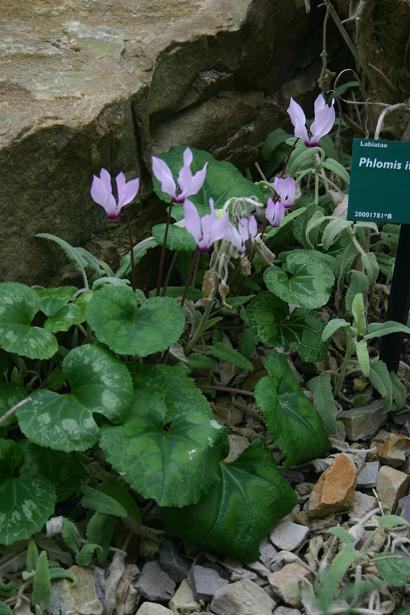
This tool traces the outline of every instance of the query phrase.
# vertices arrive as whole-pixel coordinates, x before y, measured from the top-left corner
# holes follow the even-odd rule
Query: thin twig
[[[7,411],[4,415],[0,417],[0,424],[1,424],[16,413],[19,409],[28,403],[32,401],[32,397],[29,397],[22,400],[15,405]]]
[[[237,388],[228,387],[224,386],[216,385],[198,385],[200,389],[205,390],[212,390],[230,393],[235,394],[239,394],[241,395],[254,397],[254,393],[250,391],[244,390]]]

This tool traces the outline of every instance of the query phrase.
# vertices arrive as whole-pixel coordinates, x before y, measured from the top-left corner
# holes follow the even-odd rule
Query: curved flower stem
[[[161,253],[158,273],[157,280],[157,287],[156,292],[157,296],[159,296],[164,267],[165,262],[166,246],[169,226],[171,221],[171,213],[173,204],[172,200],[168,208],[163,244],[161,249]]]
[[[131,283],[134,293],[136,289],[136,271],[134,253],[134,244],[131,224],[128,212],[129,211],[125,210],[125,216],[127,224],[129,237],[130,251],[131,273]]]
[[[178,258],[179,252],[175,250],[166,276],[164,282],[162,289],[162,296],[165,296],[167,288],[169,284],[174,268]]]
[[[186,300],[189,289],[191,285],[191,280],[194,278],[193,274],[195,271],[195,278],[196,276],[196,272],[200,254],[200,249],[197,247],[192,257],[189,269],[187,276],[186,283],[181,302],[181,307],[183,306]]]

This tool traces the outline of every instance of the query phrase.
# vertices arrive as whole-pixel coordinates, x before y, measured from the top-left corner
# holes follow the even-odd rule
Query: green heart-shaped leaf
[[[32,289],[22,284],[5,282],[0,284],[0,347],[9,352],[33,359],[46,359],[51,357],[57,352],[58,346],[56,338],[49,332],[39,327],[31,326],[33,318],[41,308],[40,300]]]
[[[321,337],[325,324],[323,320],[313,312],[305,309],[297,308],[291,313],[287,319],[282,321],[280,325],[280,335],[282,345],[290,348],[296,350],[302,359],[307,362],[316,362],[322,360],[326,353],[327,345],[323,342]]]
[[[196,243],[192,235],[184,228],[179,227],[173,224],[171,224],[168,228],[166,247],[170,250],[183,251],[192,251],[196,249]],[[152,229],[152,234],[160,246],[163,245],[164,241],[166,224],[157,224]]]
[[[252,182],[244,177],[238,169],[232,163],[217,160],[209,153],[200,149],[191,148],[193,159],[191,166],[192,173],[197,173],[207,162],[208,166],[205,181],[201,189],[197,194],[189,196],[189,200],[196,205],[201,215],[209,214],[209,199],[214,198],[216,209],[222,208],[228,200],[234,197],[248,197],[253,196],[263,204],[266,199],[261,189]],[[183,153],[186,146],[176,146],[160,156],[168,165],[172,172],[175,180],[177,179],[179,172],[183,165]],[[154,175],[153,180],[154,189],[159,198],[166,202],[170,202],[170,197],[161,191],[160,184]],[[184,217],[182,205],[175,205],[172,209],[172,214],[176,220],[180,220]]]
[[[23,453],[17,443],[9,439],[0,438],[0,479],[8,478],[9,476],[14,474],[16,470],[20,467],[23,460]]]
[[[252,299],[246,310],[249,319],[249,323],[255,332],[258,340],[270,347],[275,347],[278,340],[279,332],[279,323],[288,313],[288,305],[278,298],[267,292],[261,292]]]
[[[22,471],[24,473],[35,475],[41,475],[51,481],[55,488],[58,501],[63,501],[67,499],[78,489],[85,474],[85,470],[79,461],[75,453],[67,453],[38,446],[26,440],[23,444],[24,452],[24,461]]]
[[[261,379],[255,387],[255,396],[257,405],[262,411],[266,425],[273,438],[275,443],[285,456],[285,467],[302,463],[310,459],[324,455],[329,451],[330,444],[316,410],[302,391],[293,374],[284,356],[276,352],[272,352],[264,362],[269,375]]]
[[[38,532],[54,512],[56,497],[53,484],[48,480],[42,477],[23,474],[18,477],[12,477],[0,480],[0,544],[8,545],[21,540],[29,539],[33,533]]]
[[[46,390],[40,390],[32,393],[32,401],[26,404],[18,414],[19,426],[28,439],[39,445],[66,452],[75,451],[83,451],[95,444],[100,431],[92,416],[94,412],[101,414],[113,422],[121,422],[127,415],[133,396],[133,388],[131,378],[126,367],[108,351],[92,345],[84,345],[69,352],[63,362],[62,366],[66,379],[71,386],[71,393],[61,394]]]
[[[270,292],[277,296],[285,302],[306,308],[319,308],[326,304],[329,299],[334,281],[334,275],[331,269],[324,264],[319,262],[304,262],[290,254],[286,260],[287,269],[291,275],[288,277],[287,272],[279,267],[273,265],[267,268],[264,273],[264,280],[266,285]]]
[[[226,432],[214,419],[208,403],[194,383],[179,368],[168,366],[146,366],[134,367],[134,381],[136,393],[132,414],[122,426],[103,426],[100,444],[112,466],[123,475],[124,479],[145,498],[152,498],[161,506],[181,506],[198,501],[201,496],[217,479],[218,462],[226,452],[227,444]]]
[[[59,332],[67,332],[72,326],[80,324],[85,321],[85,304],[71,303],[64,306],[57,312],[46,320],[44,324],[44,328],[54,333]]]
[[[259,341],[272,348],[283,346],[296,350],[304,361],[313,362],[321,360],[326,352],[327,345],[322,341],[321,337],[325,324],[314,312],[299,308],[294,310],[289,314],[288,305],[267,291],[254,297],[246,308],[250,325],[254,330]]]
[[[120,354],[127,354],[143,356],[163,351],[178,340],[183,331],[185,322],[183,312],[176,300],[168,297],[154,297],[147,300],[140,306],[138,299],[131,289],[127,287],[106,287],[96,292],[87,307],[86,313],[87,319],[98,340],[107,345],[114,351]]]
[[[63,286],[65,287],[35,289],[36,294],[40,300],[40,309],[47,317],[53,316],[62,308],[67,304],[68,304],[73,297],[78,291],[77,287],[69,286]]]
[[[279,472],[270,452],[261,440],[256,440],[232,463],[221,463],[219,467],[219,480],[197,504],[179,509],[165,509],[162,514],[167,532],[179,538],[186,539],[208,551],[225,554],[242,561],[254,561],[258,559],[260,542],[274,524],[293,509],[297,501],[292,489]]]

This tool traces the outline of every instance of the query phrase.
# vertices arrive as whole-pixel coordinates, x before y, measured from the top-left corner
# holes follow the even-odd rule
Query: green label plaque
[[[381,140],[361,139],[355,138],[353,142],[353,147],[351,177],[348,208],[348,219],[381,223],[387,222],[401,224],[410,224],[410,143]]]

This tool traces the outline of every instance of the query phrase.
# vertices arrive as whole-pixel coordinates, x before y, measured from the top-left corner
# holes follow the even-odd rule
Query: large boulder
[[[60,262],[58,252],[33,235],[42,231],[56,234],[76,245],[84,244],[105,222],[101,211],[89,198],[91,176],[103,166],[115,173],[122,169],[131,176],[141,175],[147,187],[150,154],[184,142],[211,150],[218,156],[245,165],[254,160],[266,133],[284,120],[283,108],[273,96],[292,74],[311,25],[302,0],[107,0],[2,0],[0,20],[0,279],[33,283],[45,282],[53,275]],[[139,228],[144,228],[144,209],[133,207]]]

